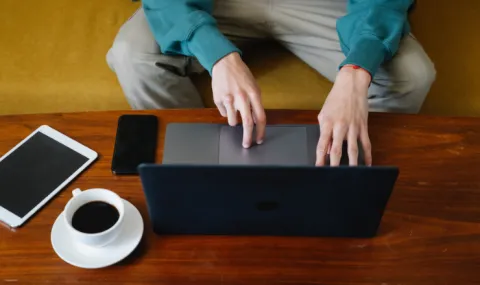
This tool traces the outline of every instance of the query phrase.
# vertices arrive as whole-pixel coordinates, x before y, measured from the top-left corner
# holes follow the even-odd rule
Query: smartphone
[[[137,167],[143,163],[154,163],[156,154],[158,127],[158,118],[153,115],[123,115],[119,117],[111,168],[112,172],[117,175],[128,174],[138,174]]]

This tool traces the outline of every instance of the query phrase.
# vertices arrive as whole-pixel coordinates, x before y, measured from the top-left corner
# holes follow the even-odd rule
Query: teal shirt
[[[199,61],[210,73],[214,64],[229,53],[241,51],[234,45],[218,30],[215,20],[212,16],[213,0],[143,0],[143,5],[147,20],[155,38],[164,54],[177,54],[196,57]],[[373,77],[379,67],[383,62],[392,58],[397,51],[402,37],[410,31],[407,17],[408,11],[414,0],[349,0],[347,6],[347,15],[337,20],[337,29],[342,50],[346,57],[339,67],[348,64],[355,64],[367,70]]]

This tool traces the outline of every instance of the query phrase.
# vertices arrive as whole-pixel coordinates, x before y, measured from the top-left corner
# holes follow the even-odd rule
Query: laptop
[[[143,164],[138,167],[154,232],[159,234],[242,235],[297,236],[351,237],[370,237],[375,236],[398,175],[398,167],[368,166],[313,167],[316,143],[318,139],[318,127],[313,125],[300,126],[269,126],[264,144],[246,150],[241,147],[241,130],[227,126],[203,124],[170,124],[167,129],[163,164]],[[250,154],[256,147],[260,159]],[[275,146],[276,153],[268,147]],[[294,145],[303,151],[295,150]]]

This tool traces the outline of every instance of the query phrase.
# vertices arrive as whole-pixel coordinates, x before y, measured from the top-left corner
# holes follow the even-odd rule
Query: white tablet
[[[0,158],[0,220],[12,227],[18,227],[34,214],[58,192],[78,175],[98,157],[97,153],[57,131],[47,126],[41,126],[6,154]]]

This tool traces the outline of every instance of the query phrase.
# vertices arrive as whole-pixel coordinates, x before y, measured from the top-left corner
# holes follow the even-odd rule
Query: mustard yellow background
[[[59,112],[129,109],[114,75],[106,65],[105,56],[119,27],[140,5],[127,0],[47,0],[43,1],[25,0],[1,0],[0,5],[0,114]],[[412,16],[413,31],[435,63],[438,73],[436,82],[423,108],[422,113],[446,115],[480,115],[480,80],[478,71],[480,64],[480,0],[419,0],[417,9]],[[268,108],[319,109],[332,84],[286,51],[274,45],[262,50],[256,50],[248,55],[247,60],[258,80],[263,92],[264,104]],[[194,79],[207,103],[211,105],[209,78],[206,74]]]

